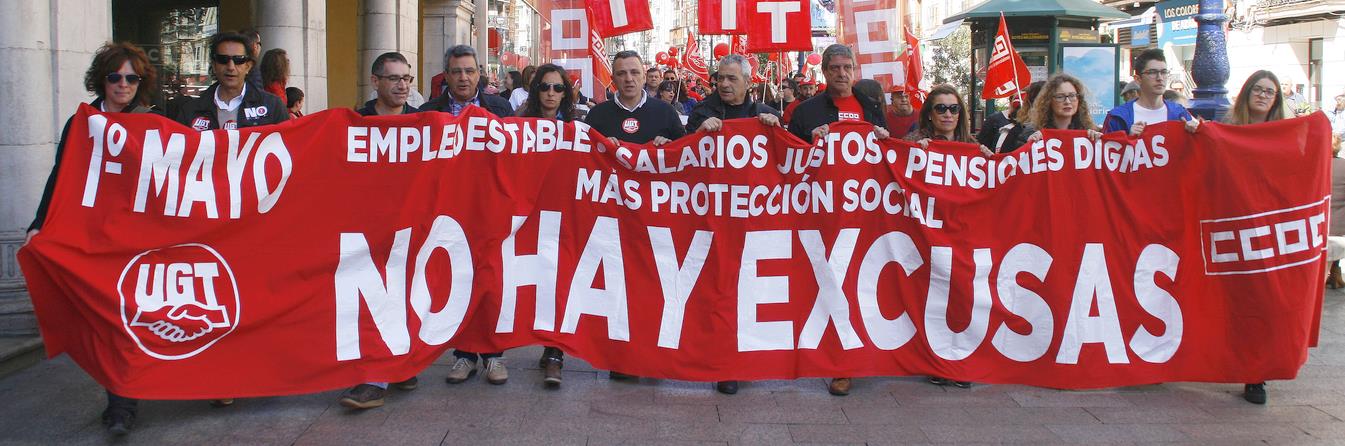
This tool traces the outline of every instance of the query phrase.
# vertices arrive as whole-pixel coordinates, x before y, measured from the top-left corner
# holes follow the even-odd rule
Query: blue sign
[[[1151,25],[1138,25],[1129,28],[1131,35],[1131,47],[1145,47],[1151,44],[1150,35]]]
[[[1199,0],[1168,0],[1158,2],[1156,6],[1160,25],[1158,36],[1158,45],[1161,49],[1169,44],[1175,46],[1194,45],[1197,33],[1197,24],[1194,19],[1199,10]]]

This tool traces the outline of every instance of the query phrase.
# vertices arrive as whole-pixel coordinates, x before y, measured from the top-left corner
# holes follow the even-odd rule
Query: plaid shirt
[[[480,94],[478,91],[478,95],[474,96],[470,101],[463,102],[457,100],[450,95],[449,98],[449,108],[448,112],[452,115],[457,116],[467,105],[474,105],[481,106],[479,99]]]

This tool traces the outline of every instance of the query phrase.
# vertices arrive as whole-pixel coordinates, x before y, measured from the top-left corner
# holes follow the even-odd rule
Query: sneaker
[[[503,357],[487,358],[484,368],[485,370],[485,378],[490,384],[497,385],[504,384],[508,378],[508,374]]]
[[[721,381],[717,382],[715,387],[717,391],[724,394],[731,395],[736,394],[738,390],[738,381]]]
[[[133,426],[136,415],[135,410],[123,408],[108,407],[102,414],[102,422],[106,426],[109,433],[115,436],[123,436],[128,434]]]
[[[927,379],[929,383],[942,386],[951,386],[964,389],[968,389],[972,386],[972,382],[960,381],[956,381],[945,378],[932,376]]]
[[[560,361],[555,359],[546,362],[543,368],[544,376],[544,384],[550,387],[559,387],[562,381],[561,374],[563,363]]]
[[[386,390],[377,386],[370,384],[360,384],[350,389],[345,392],[339,402],[342,406],[353,409],[368,409],[383,406],[385,402],[385,398]]]
[[[446,382],[450,384],[458,384],[464,382],[476,373],[476,368],[475,361],[464,358],[458,358],[451,368],[446,378]]]
[[[1252,404],[1264,405],[1267,400],[1267,394],[1265,390],[1265,383],[1258,383],[1254,384],[1246,384],[1244,387],[1244,399]]]
[[[833,378],[828,387],[828,390],[830,394],[838,396],[844,396],[849,394],[852,383],[850,378]]]
[[[404,381],[390,384],[391,386],[399,390],[406,391],[410,391],[416,389],[418,386],[418,377],[414,376]]]

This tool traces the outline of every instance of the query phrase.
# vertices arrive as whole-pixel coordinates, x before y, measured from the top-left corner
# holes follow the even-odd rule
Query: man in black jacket
[[[595,106],[585,118],[584,122],[609,139],[607,145],[614,147],[623,142],[660,146],[685,134],[685,129],[678,113],[672,105],[649,96],[644,90],[646,67],[637,52],[627,50],[616,53],[612,63],[612,82],[617,91],[616,97]]]
[[[411,86],[415,79],[408,61],[403,55],[397,52],[387,52],[377,57],[371,66],[371,85],[375,88],[376,98],[366,102],[363,106],[355,111],[363,116],[407,114],[416,113],[416,109],[407,103]]]
[[[288,119],[289,115],[283,99],[268,93],[246,81],[247,74],[255,67],[255,54],[251,51],[250,42],[246,37],[233,33],[220,33],[211,37],[210,53],[212,68],[216,81],[199,96],[184,103],[179,110],[175,120],[198,131],[221,129],[229,130],[247,127],[280,123]]]
[[[755,117],[767,126],[776,126],[780,123],[778,111],[768,105],[750,100],[747,95],[751,70],[747,60],[742,55],[727,55],[719,62],[719,70],[716,74],[716,94],[697,104],[692,110],[687,122],[686,129],[688,133],[700,131],[718,131],[722,126],[722,121],[728,119]]]
[[[788,130],[804,141],[808,141],[825,136],[828,130],[828,124],[842,120],[864,121],[874,125],[876,134],[881,140],[888,137],[881,98],[871,98],[854,91],[854,55],[849,47],[839,44],[832,44],[823,51],[821,67],[828,86],[825,91],[799,104],[793,112]]]
[[[497,95],[483,94],[479,91],[480,76],[475,49],[468,45],[456,45],[445,52],[444,72],[446,76],[447,92],[421,106],[420,111],[435,111],[446,112],[456,116],[468,105],[480,106],[498,117],[513,117],[513,111],[507,100]]]

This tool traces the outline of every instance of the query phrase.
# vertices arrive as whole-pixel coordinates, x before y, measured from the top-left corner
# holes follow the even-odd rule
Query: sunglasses
[[[226,65],[232,61],[234,65],[240,65],[253,61],[249,56],[241,55],[228,55],[218,54],[213,56],[214,63],[221,65]]]
[[[539,92],[546,92],[549,88],[552,92],[559,93],[563,93],[565,90],[565,85],[562,83],[540,83],[540,87]]]
[[[961,106],[958,104],[934,104],[932,110],[937,114],[945,114],[943,113],[959,114],[961,110]]]
[[[128,84],[136,85],[142,80],[141,76],[134,74],[123,75],[119,73],[111,73],[106,76],[107,83],[112,84],[119,84],[124,78]]]

